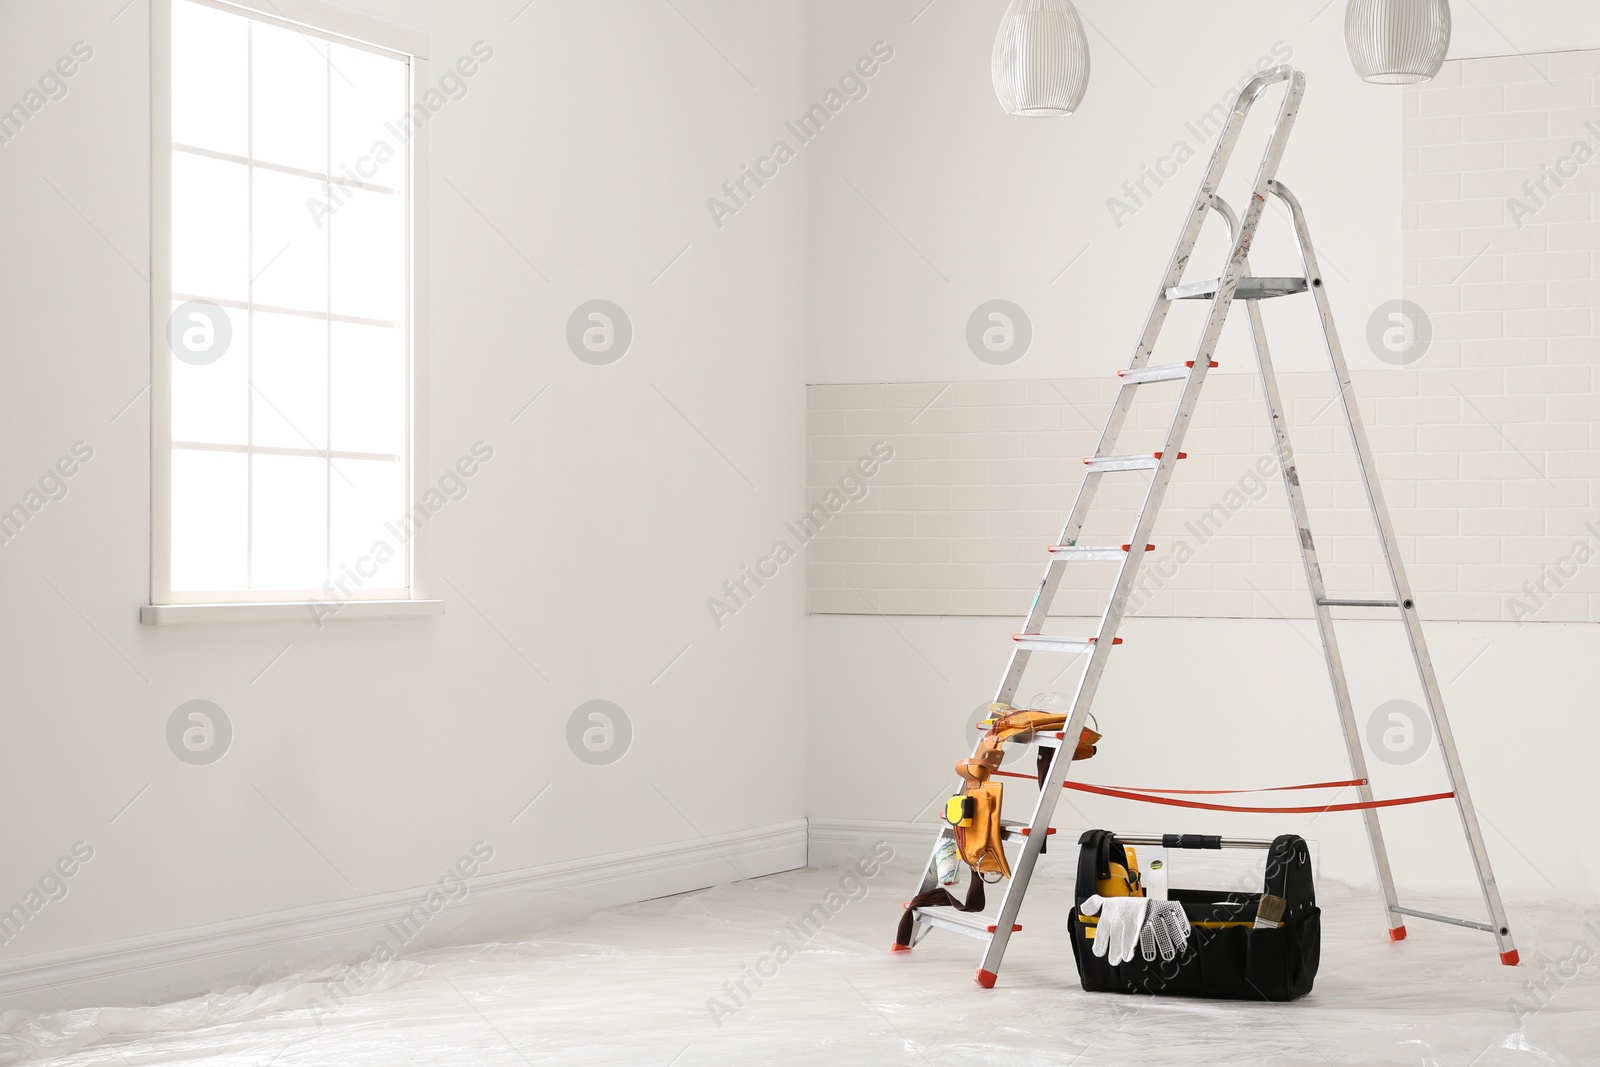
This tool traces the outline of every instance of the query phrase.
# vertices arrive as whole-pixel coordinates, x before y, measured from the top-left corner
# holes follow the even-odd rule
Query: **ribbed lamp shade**
[[[1437,74],[1445,58],[1450,38],[1451,22],[1448,0],[1350,0],[1345,18],[1345,33],[1348,52],[1357,71],[1366,82],[1390,84],[1403,84],[1429,80]]]
[[[997,32],[992,59],[992,78],[999,101],[1009,114],[1028,117],[1050,117],[1073,113],[1081,101],[1087,86],[1090,68],[1089,51],[1083,26],[1071,0],[1012,0]]]

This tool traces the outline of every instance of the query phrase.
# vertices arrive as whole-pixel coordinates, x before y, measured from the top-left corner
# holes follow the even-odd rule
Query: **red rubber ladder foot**
[[[1404,925],[1389,929],[1388,934],[1391,941],[1401,941],[1405,939],[1407,935],[1407,931]]]
[[[997,974],[980,968],[977,971],[975,977],[977,984],[986,989],[993,988],[997,979]]]
[[[1503,964],[1509,966],[1518,966],[1520,957],[1517,949],[1512,950],[1500,953],[1500,959]]]

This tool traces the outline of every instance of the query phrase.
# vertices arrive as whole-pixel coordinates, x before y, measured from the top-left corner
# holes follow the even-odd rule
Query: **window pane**
[[[244,589],[247,583],[246,542],[246,456],[242,454],[173,449],[172,456],[172,511],[171,576],[173,590]]]
[[[248,297],[249,270],[248,237],[249,202],[247,169],[242,165],[177,151],[172,154],[172,291],[217,299],[244,300]]]
[[[399,456],[403,454],[406,431],[406,360],[401,329],[337,323],[332,325],[331,378],[331,410],[332,448],[339,451],[367,452]]]
[[[257,303],[300,310],[325,311],[327,307],[327,221],[314,213],[324,208],[327,202],[319,181],[256,168],[252,171],[254,186],[254,298]]]
[[[252,565],[253,589],[318,589],[326,579],[326,563],[328,464],[323,459],[258,454],[254,457],[252,515]]]
[[[224,308],[232,325],[232,339],[226,352],[213,362],[198,366],[170,355],[172,398],[172,439],[176,441],[241,445],[248,444],[248,425],[247,421],[249,348],[246,311]]]
[[[333,44],[329,54],[335,70],[331,78],[331,136],[333,173],[338,176],[396,189],[403,185],[406,157],[401,138],[407,129],[403,119],[406,108],[408,64],[363,50]]]
[[[257,23],[253,26],[252,47],[253,156],[257,159],[323,174],[327,171],[327,42],[275,25]]]
[[[404,545],[386,523],[405,534],[403,514],[405,499],[402,462],[338,460],[331,487],[333,505],[331,531],[333,550],[329,575],[336,581],[349,570],[357,575],[367,589],[398,589],[406,587]],[[354,578],[348,587],[356,589]]]
[[[181,1],[172,7],[172,137],[174,142],[241,156],[247,154],[246,102],[248,23],[221,10]]]
[[[334,313],[394,322],[401,319],[404,308],[405,284],[405,233],[402,196],[347,188],[340,190],[346,201],[329,221],[332,278],[331,305]]]
[[[254,316],[253,382],[252,397],[254,423],[253,444],[260,446],[302,449],[325,449],[327,445],[327,325],[326,320],[258,312]]]
[[[405,590],[410,572],[407,546],[386,526],[404,515],[409,467],[409,155],[404,139],[412,73],[408,62],[188,0],[173,0],[172,288],[174,309],[187,297],[246,305],[229,311],[233,340],[226,354],[204,366],[170,358],[172,441],[245,450],[173,449],[172,550],[174,591],[232,594],[315,591],[347,564],[368,589]],[[394,459],[330,460],[327,449]],[[200,151],[241,156],[243,164],[211,158]],[[388,326],[333,321],[334,317],[375,320]]]

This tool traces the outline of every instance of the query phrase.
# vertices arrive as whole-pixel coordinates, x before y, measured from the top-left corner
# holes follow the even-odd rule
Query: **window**
[[[340,599],[402,600],[413,596],[413,545],[396,533],[413,497],[414,257],[413,187],[417,135],[407,121],[417,60],[413,55],[214,0],[167,0],[169,53],[156,49],[155,284],[153,563],[152,604],[309,602],[341,588]],[[170,127],[161,121],[163,97],[170,106]]]

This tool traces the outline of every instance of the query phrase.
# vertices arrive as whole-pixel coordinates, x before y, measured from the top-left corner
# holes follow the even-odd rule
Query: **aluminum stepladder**
[[[1117,637],[1143,554],[1177,461],[1184,457],[1180,448],[1233,300],[1245,301],[1264,396],[1351,769],[1361,804],[1374,799],[1331,614],[1332,607],[1393,609],[1404,626],[1490,921],[1476,922],[1406,908],[1399,905],[1376,808],[1362,808],[1391,940],[1403,940],[1407,915],[1493,933],[1503,964],[1515,965],[1518,958],[1460,761],[1354,394],[1300,202],[1275,178],[1304,90],[1304,75],[1284,65],[1259,73],[1241,91],[1222,131],[1126,371],[1082,484],[1050,559],[994,701],[1011,705],[1033,652],[1087,655],[1062,732],[1017,736],[1008,743],[1034,744],[1054,749],[1030,822],[1003,822],[1004,839],[1022,844],[995,916],[963,912],[948,906],[913,909],[915,940],[933,927],[964,934],[986,943],[976,980],[987,989],[994,984],[1035,865],[1046,842],[1059,791]],[[1259,307],[1259,300],[1309,291],[1315,303],[1328,357],[1393,590],[1392,598],[1332,598],[1326,594]],[[1066,565],[1075,560],[1122,560],[1096,633],[1085,640],[1042,633]],[[1269,86],[1286,82],[1286,91],[1241,220],[1215,193],[1253,103]],[[1125,545],[1098,547],[1077,545],[1101,478],[1110,472],[1150,471],[1146,497]],[[1303,278],[1257,278],[1249,275],[1248,255],[1269,194],[1278,197],[1289,210],[1304,270]],[[1166,380],[1184,382],[1160,452],[1120,456],[1114,451],[1139,387]],[[1210,313],[1191,361],[1154,367],[1148,363],[1173,300],[1210,299]],[[1214,210],[1226,220],[1232,237],[1223,269],[1217,279],[1184,285],[1182,279],[1207,214]],[[934,857],[930,855],[917,895],[938,886]],[[942,826],[940,839],[954,831]]]

